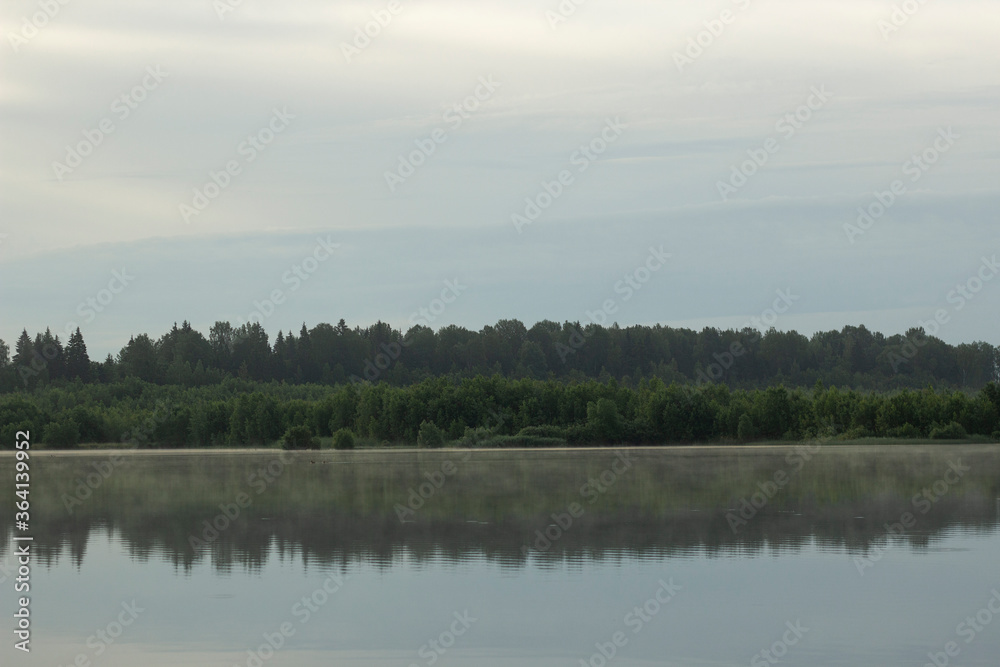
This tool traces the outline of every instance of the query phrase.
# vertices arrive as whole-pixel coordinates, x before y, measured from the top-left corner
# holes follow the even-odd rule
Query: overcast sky
[[[105,0],[6,0],[0,9],[3,28],[0,149],[0,337],[12,345],[20,331],[80,326],[94,357],[118,351],[132,333],[159,335],[184,318],[204,332],[216,320],[260,319],[270,334],[318,322],[458,324],[476,329],[501,318],[601,321],[650,324],[738,327],[763,314],[785,295],[775,326],[806,333],[863,324],[891,335],[944,313],[943,340],[1000,342],[1000,280],[991,261],[1000,251],[1000,48],[1000,3],[968,0],[905,3],[910,15],[888,0],[661,2],[649,0],[443,1],[174,0],[160,3]]]

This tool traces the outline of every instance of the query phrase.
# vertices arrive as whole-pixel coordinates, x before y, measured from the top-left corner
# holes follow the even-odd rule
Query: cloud
[[[998,241],[995,226],[1000,139],[995,111],[1000,98],[1000,53],[993,47],[1000,9],[988,2],[928,3],[884,39],[877,24],[893,12],[890,4],[872,1],[802,3],[783,0],[689,4],[588,0],[553,29],[545,12],[558,10],[559,2],[406,2],[349,63],[342,50],[388,3],[243,2],[220,19],[209,2],[186,0],[155,7],[113,0],[67,5],[16,52],[9,48],[0,95],[5,150],[0,162],[3,245],[0,250],[5,339],[25,325],[59,327],[123,260],[146,270],[115,315],[93,322],[93,335],[111,350],[135,330],[162,331],[177,318],[206,323],[241,316],[318,233],[345,239],[345,257],[323,269],[316,293],[303,291],[273,321],[284,329],[346,313],[354,324],[386,319],[402,325],[441,280],[467,275],[476,288],[447,316],[475,329],[499,317],[577,319],[641,258],[649,243],[667,243],[677,258],[622,314],[623,322],[709,320],[757,313],[773,291],[793,283],[811,296],[801,304],[812,313],[855,314],[903,330],[908,309],[934,305]],[[962,137],[856,245],[847,244],[842,227],[946,126]],[[571,162],[614,116],[628,128],[522,236],[509,219]],[[718,183],[772,136],[782,118],[800,108],[816,85],[834,93],[727,202],[720,201]],[[438,128],[448,136],[400,188],[389,190],[384,176]],[[234,159],[241,171],[188,225],[178,211]],[[474,93],[480,77],[494,77],[502,87],[454,129],[444,114]],[[53,169],[106,118],[115,128],[61,181]],[[239,148],[265,128],[276,107],[296,116],[251,162]],[[169,75],[123,118],[112,106],[141,83],[149,66]],[[725,11],[734,16],[680,72],[673,60]],[[992,340],[995,318],[971,303],[969,325],[951,331]],[[38,5],[19,0],[0,9],[0,19],[15,33]],[[25,291],[20,271],[44,266]]]

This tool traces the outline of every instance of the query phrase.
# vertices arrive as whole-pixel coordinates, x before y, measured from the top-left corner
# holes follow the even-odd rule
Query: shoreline
[[[351,450],[338,450],[330,448],[306,450],[285,450],[278,447],[174,448],[127,448],[99,447],[76,449],[32,449],[32,456],[61,456],[76,457],[96,455],[141,455],[170,456],[190,454],[215,454],[219,455],[283,453],[289,455],[323,455],[329,453],[338,453],[346,456],[371,453],[397,453],[416,454],[453,453],[572,452],[601,452],[631,451],[652,452],[661,451],[675,453],[732,450],[772,450],[776,451],[793,450],[804,445],[816,445],[816,441],[807,440],[794,442],[769,442],[742,444],[722,443],[647,445],[615,445],[568,447],[510,448],[465,448],[449,447],[435,448],[397,447],[359,448]],[[871,439],[835,441],[821,443],[822,448],[856,448],[860,449],[909,447],[914,448],[935,447],[1000,449],[1000,443],[984,440],[940,440],[918,439],[911,441],[887,438],[882,440]],[[1,450],[0,458],[14,457],[16,452],[12,450]]]

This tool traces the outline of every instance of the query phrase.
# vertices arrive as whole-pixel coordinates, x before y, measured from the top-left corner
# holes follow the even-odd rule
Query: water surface
[[[1000,622],[988,608],[1000,609],[1000,457],[995,446],[828,447],[820,448],[710,448],[495,452],[439,451],[126,453],[120,461],[106,454],[38,454],[33,461],[32,510],[35,560],[31,584],[33,635],[30,657],[12,649],[13,581],[3,581],[4,665],[168,665],[240,666],[396,665],[602,665],[607,653],[613,665],[749,665],[771,657],[784,665],[922,666],[953,641],[951,664],[994,667],[1000,651]],[[13,459],[0,457],[0,493],[12,498]],[[10,554],[13,512],[0,514],[3,553]]]

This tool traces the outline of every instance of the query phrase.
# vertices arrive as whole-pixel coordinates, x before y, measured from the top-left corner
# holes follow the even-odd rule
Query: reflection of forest
[[[531,549],[531,558],[544,563],[621,557],[658,557],[691,553],[759,553],[773,549],[796,549],[813,543],[860,552],[885,539],[886,527],[908,510],[916,516],[916,525],[906,536],[907,548],[925,548],[948,529],[994,531],[1000,520],[1000,459],[991,447],[901,447],[880,449],[828,448],[796,470],[783,453],[760,449],[690,450],[641,450],[632,454],[633,465],[590,505],[580,487],[610,468],[615,453],[601,450],[562,452],[475,452],[467,462],[463,452],[372,452],[295,454],[266,487],[255,474],[275,460],[278,453],[140,455],[118,469],[69,514],[65,505],[78,481],[106,457],[54,456],[34,459],[32,531],[38,553],[48,560],[67,554],[82,563],[90,533],[113,532],[136,558],[162,557],[185,567],[208,557],[218,567],[256,567],[275,553],[320,564],[341,564],[359,560],[387,564],[402,553],[417,560],[484,558],[515,567],[526,563],[524,547],[536,545],[537,533],[553,523],[552,512],[565,513],[569,504],[578,501],[585,511],[546,550]],[[725,515],[780,470],[792,478],[747,524],[734,532]],[[911,497],[940,480],[956,457],[972,468],[924,514],[914,508]],[[402,524],[395,509],[449,459],[458,469]],[[203,537],[205,524],[221,514],[220,505],[233,505],[242,492],[252,501],[205,550],[195,553],[189,537]],[[9,491],[12,459],[2,459],[0,493]],[[10,530],[10,512],[0,515],[0,531],[6,544]]]

